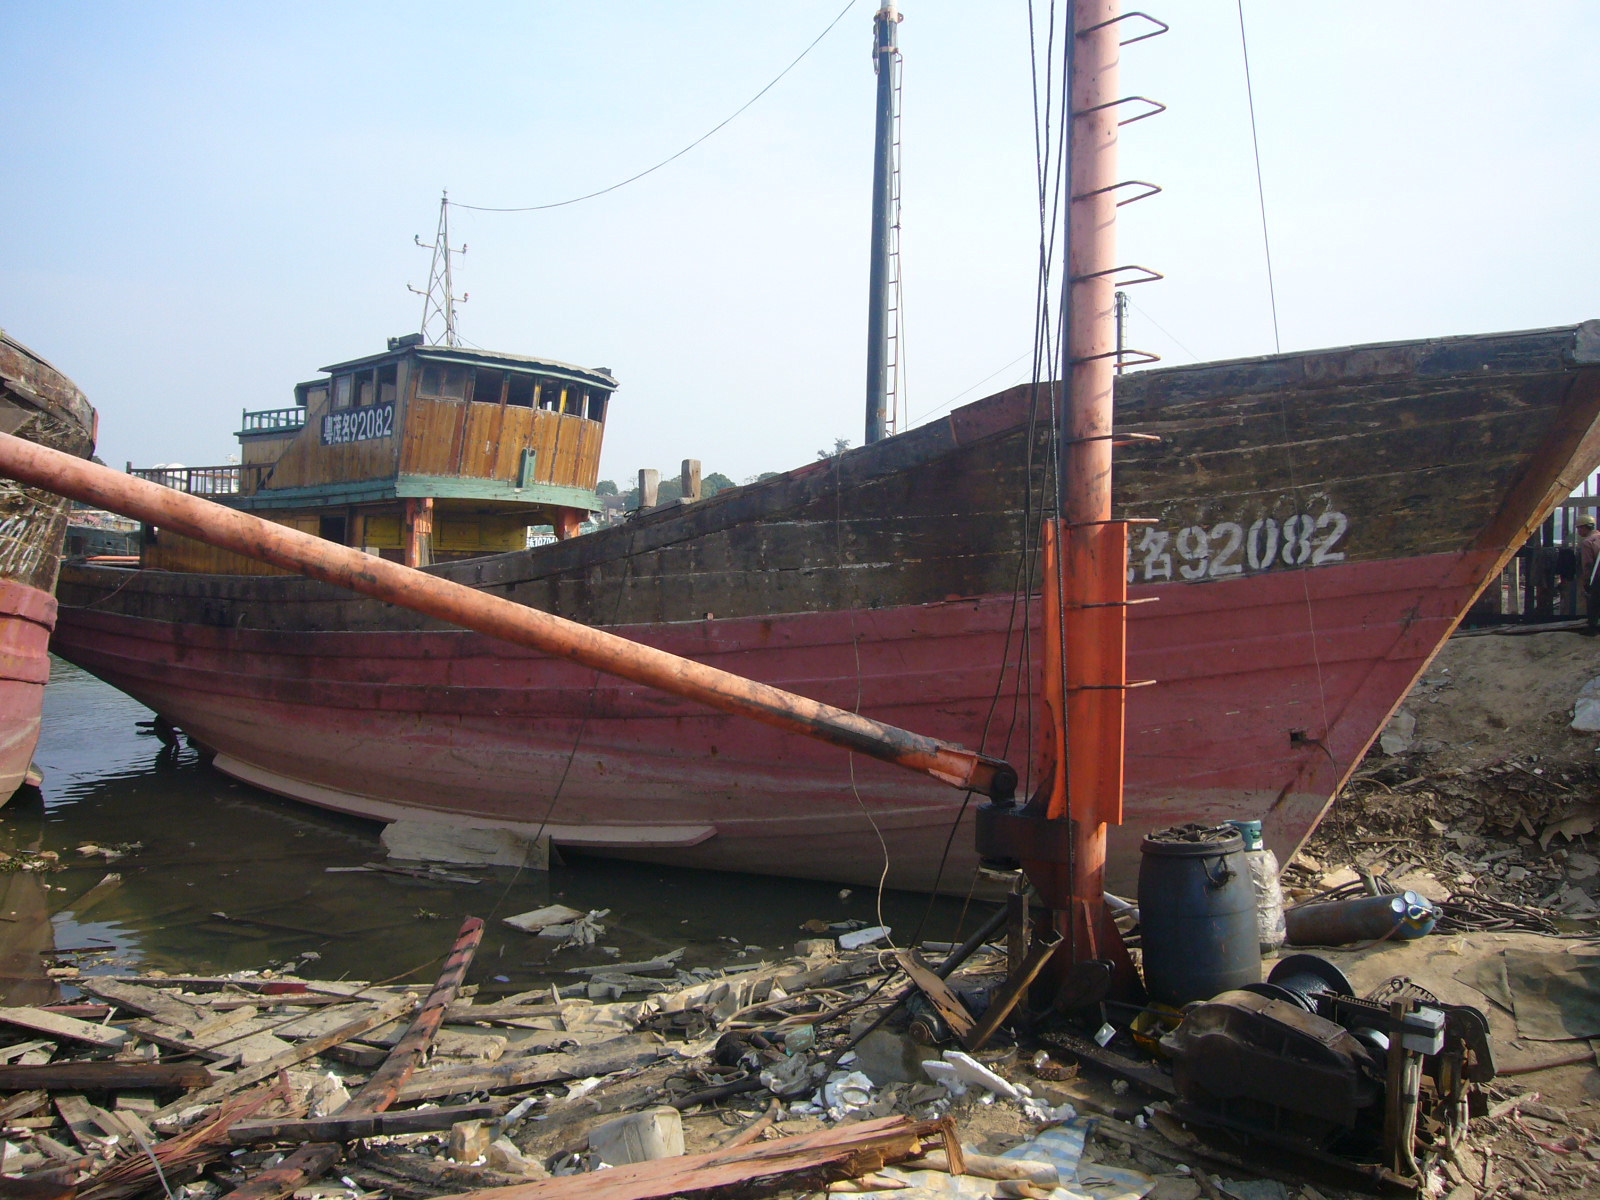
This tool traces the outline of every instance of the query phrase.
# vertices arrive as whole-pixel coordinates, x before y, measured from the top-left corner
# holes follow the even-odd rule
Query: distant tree
[[[822,450],[817,451],[817,457],[819,460],[835,456],[840,455],[850,448],[851,444],[850,439],[839,438],[834,439],[834,447],[832,451]]]
[[[745,479],[745,484],[754,484],[770,478],[776,477],[779,472],[766,471],[750,476]]]
[[[595,491],[597,495],[606,496],[615,496],[619,495],[618,485],[612,480],[602,480],[596,486]]]
[[[702,477],[702,494],[703,498],[709,498],[717,494],[721,490],[738,486],[730,478],[718,471]]]

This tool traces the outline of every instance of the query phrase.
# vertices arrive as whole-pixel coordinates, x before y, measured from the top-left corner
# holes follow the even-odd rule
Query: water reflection
[[[878,920],[875,898],[867,888],[844,893],[837,886],[588,860],[547,874],[506,869],[472,871],[482,883],[449,885],[382,874],[330,870],[383,861],[378,825],[283,801],[216,773],[185,749],[173,754],[137,722],[150,720],[148,710],[69,664],[56,660],[46,694],[44,731],[35,760],[45,773],[41,799],[23,794],[0,812],[0,848],[54,850],[63,869],[30,882],[38,927],[49,912],[58,948],[106,947],[109,953],[82,958],[86,970],[160,969],[172,973],[207,974],[299,962],[305,975],[382,980],[413,974],[427,981],[465,915],[483,916],[490,924],[471,977],[488,991],[506,992],[575,979],[566,967],[608,960],[599,948],[553,952],[547,944],[504,926],[495,919],[557,901],[581,909],[611,908],[603,941],[628,962],[686,946],[684,965],[735,963],[782,951],[803,935],[799,924],[808,918]],[[924,897],[889,892],[882,914],[898,931],[910,931],[928,907]],[[958,906],[942,903],[925,935],[951,937]],[[122,882],[100,888],[86,911],[77,911],[110,871]],[[93,847],[126,851],[112,861]]]

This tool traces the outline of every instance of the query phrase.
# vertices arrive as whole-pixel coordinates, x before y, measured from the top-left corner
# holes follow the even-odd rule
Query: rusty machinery
[[[1353,1168],[1373,1182],[1416,1185],[1428,1160],[1453,1148],[1483,1100],[1478,1085],[1495,1077],[1487,1020],[1476,1008],[1446,1004],[1402,976],[1359,998],[1338,968],[1316,956],[1301,954],[1281,960],[1266,982],[1230,991],[1188,1008],[1179,1024],[1160,1043],[1173,1062],[1174,1114],[1195,1124],[1226,1130],[1344,1168]]]

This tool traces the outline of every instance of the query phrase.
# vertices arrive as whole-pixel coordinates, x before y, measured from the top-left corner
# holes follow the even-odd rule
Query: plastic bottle
[[[1286,941],[1284,906],[1278,864],[1275,855],[1264,843],[1261,820],[1235,820],[1226,823],[1238,829],[1245,842],[1245,857],[1249,866],[1257,907],[1257,926],[1260,949],[1263,955],[1275,954]]]

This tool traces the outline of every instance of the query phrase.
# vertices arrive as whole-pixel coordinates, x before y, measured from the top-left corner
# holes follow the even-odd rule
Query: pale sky
[[[836,17],[845,0],[553,3],[74,3],[10,0],[0,6],[7,178],[0,196],[0,324],[74,378],[101,412],[101,456],[109,463],[215,465],[234,452],[240,411],[289,406],[293,384],[418,327],[428,258],[441,188],[466,205],[545,204],[608,186],[682,149],[758,92]],[[474,345],[612,369],[622,384],[611,410],[602,474],[626,486],[641,465],[673,474],[684,456],[737,479],[799,465],[837,438],[862,441],[875,0],[858,0],[837,27],[767,96],[706,143],[650,177],[598,199],[542,213],[454,213],[463,339]],[[1244,3],[1284,350],[1544,326],[1600,316],[1596,228],[1599,5],[1581,0],[1293,3]],[[909,425],[1025,378],[1030,350],[1037,236],[1026,4],[905,0],[903,175]],[[1125,50],[1123,88],[1167,103],[1169,113],[1123,130],[1124,175],[1163,184],[1164,195],[1124,209],[1120,257],[1162,271],[1165,281],[1134,288],[1131,341],[1174,364],[1273,352],[1237,9],[1232,0],[1169,0],[1151,8],[1173,31]]]

